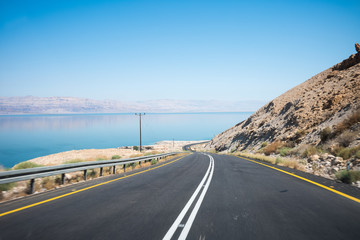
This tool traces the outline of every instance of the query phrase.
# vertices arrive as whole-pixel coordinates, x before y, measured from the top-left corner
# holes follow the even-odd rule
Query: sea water
[[[30,115],[8,116],[0,116],[0,165],[9,168],[18,163],[26,160],[55,153],[72,150],[89,149],[115,148],[121,146],[132,146],[139,145],[139,117],[134,114],[80,114],[74,115]],[[248,118],[253,113],[247,112],[242,112],[238,113],[205,113],[161,114],[147,114],[142,117],[142,145],[150,145],[163,140],[209,140],[218,134],[240,122]]]

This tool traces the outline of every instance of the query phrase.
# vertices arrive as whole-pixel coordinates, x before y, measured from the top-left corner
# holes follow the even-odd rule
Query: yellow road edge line
[[[275,167],[249,159],[249,158],[238,156],[236,156],[236,157],[259,164],[273,169],[279,171],[297,178],[302,180],[313,184],[320,187],[337,194],[354,201],[360,203],[360,199],[353,197],[349,195],[336,190],[321,184],[308,179],[297,175]]]
[[[0,217],[24,210],[33,207],[65,197],[71,195],[84,191],[100,186],[110,183],[120,180],[130,177],[156,169],[167,165],[180,160],[188,155],[179,158],[170,162],[151,168],[135,173],[125,176],[111,180],[101,183],[71,192],[58,196],[45,200],[32,204],[2,213],[0,213]]]

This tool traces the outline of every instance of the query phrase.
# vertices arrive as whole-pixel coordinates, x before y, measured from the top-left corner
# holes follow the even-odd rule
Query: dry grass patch
[[[279,157],[274,157],[266,156],[262,154],[255,154],[243,152],[238,152],[233,155],[238,156],[250,158],[258,160],[277,165],[291,168],[303,171],[305,171],[305,164],[298,160],[294,159],[286,159]]]

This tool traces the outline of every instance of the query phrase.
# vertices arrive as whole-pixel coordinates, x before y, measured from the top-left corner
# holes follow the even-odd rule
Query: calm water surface
[[[139,118],[133,114],[95,114],[91,115],[52,115],[0,116],[0,164],[5,167],[11,167],[16,164],[23,161],[42,156],[65,151],[74,150],[95,148],[99,149],[104,148],[113,148],[121,146],[131,146],[139,144]],[[212,138],[217,134],[248,118],[252,113],[197,113],[193,114],[147,114],[142,117],[142,139],[143,145],[147,145],[164,140],[207,140]]]

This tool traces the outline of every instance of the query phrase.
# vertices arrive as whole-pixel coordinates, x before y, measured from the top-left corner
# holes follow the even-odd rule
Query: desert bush
[[[355,153],[355,157],[358,159],[360,159],[360,150],[359,150]]]
[[[40,165],[32,162],[22,162],[18,164],[14,167],[14,170],[26,169],[29,168],[41,167],[44,165]]]
[[[342,122],[337,125],[336,126],[336,130],[337,134],[339,134],[343,132],[348,129],[349,129],[355,124],[360,122],[360,109],[357,110]]]
[[[280,151],[278,151],[281,156],[284,157],[289,155],[291,150],[293,149],[287,147],[283,147],[278,150]]]
[[[339,171],[335,174],[336,178],[342,181],[342,182],[350,184],[350,183],[355,182],[360,180],[360,171],[352,171],[343,170]]]
[[[268,143],[267,142],[263,142],[261,145],[261,148],[263,148],[267,147]]]
[[[112,160],[117,159],[121,159],[121,156],[119,155],[113,155],[111,159],[114,159]]]
[[[131,167],[132,169],[136,169],[135,168],[138,164],[138,162],[134,162],[132,163],[128,163],[124,166],[127,168]]]
[[[351,152],[349,148],[345,148],[341,149],[337,155],[337,156],[341,157],[345,160],[349,159],[351,156]]]
[[[95,178],[97,174],[95,170],[93,169],[89,170],[91,171],[87,171],[87,177],[90,178]]]
[[[158,160],[156,159],[152,159],[151,161],[151,165],[154,165],[158,163]]]
[[[95,159],[97,160],[95,161],[100,161],[107,160],[107,159],[100,157]]]
[[[133,150],[138,151],[139,150],[138,146],[133,146]]]
[[[306,148],[302,154],[302,157],[311,157],[309,156],[313,155],[317,153],[317,151],[316,147],[312,146],[310,146]]]
[[[338,147],[333,150],[335,151],[333,151],[336,156],[341,157],[346,160],[351,158],[353,157],[360,158],[360,146],[355,146],[357,147],[346,148],[342,147]]]
[[[278,157],[277,156],[275,163],[276,165],[281,164],[284,162],[282,158]]]
[[[321,130],[320,134],[320,138],[322,142],[325,142],[330,139],[332,135],[332,131],[330,127],[328,127],[324,128],[323,130]]]
[[[339,144],[339,146],[348,147],[352,141],[356,138],[356,134],[350,131],[346,131],[342,133],[337,139],[337,140]]]
[[[11,190],[14,186],[15,188],[15,183],[13,182],[14,183],[10,183],[0,184],[0,191],[6,191]]]
[[[42,187],[48,190],[55,188],[55,181],[53,177],[46,177],[42,179]]]
[[[283,145],[282,144],[280,141],[276,141],[272,143],[267,146],[264,150],[265,155],[269,156],[271,154],[276,152],[278,148],[279,148]]]

